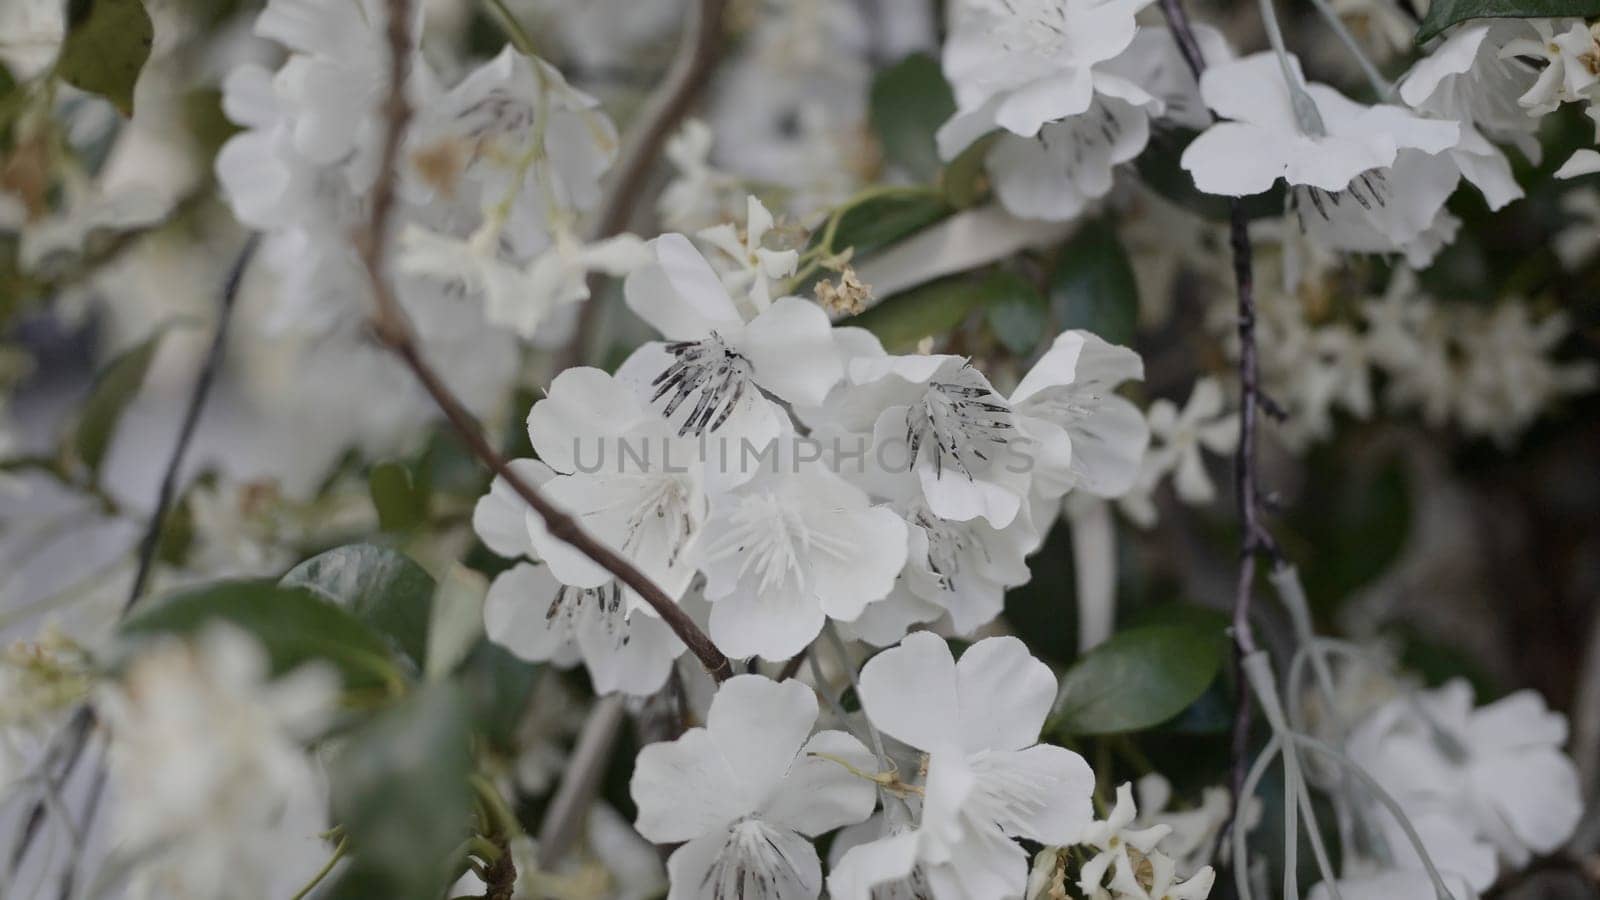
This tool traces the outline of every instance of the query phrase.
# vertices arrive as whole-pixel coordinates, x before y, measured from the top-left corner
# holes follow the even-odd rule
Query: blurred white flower
[[[772,250],[763,246],[763,240],[774,225],[773,216],[756,197],[750,195],[747,199],[743,233],[732,225],[725,223],[701,230],[696,236],[720,250],[731,264],[731,270],[724,271],[721,277],[724,285],[731,294],[743,294],[748,300],[748,307],[758,314],[772,306],[772,282],[794,275],[799,257],[797,250]]]
[[[1531,19],[1526,22],[1536,32],[1534,36],[1517,37],[1504,43],[1499,51],[1502,57],[1523,57],[1544,62],[1536,80],[1518,100],[1533,115],[1543,115],[1552,112],[1563,103],[1584,101],[1591,98],[1590,91],[1600,80],[1595,60],[1600,58],[1600,39],[1583,19]]]

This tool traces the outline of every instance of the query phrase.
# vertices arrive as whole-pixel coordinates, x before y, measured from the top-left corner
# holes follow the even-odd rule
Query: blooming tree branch
[[[357,249],[370,284],[376,309],[372,324],[376,337],[408,367],[476,457],[504,481],[540,516],[551,535],[575,548],[643,597],[719,682],[733,674],[728,659],[673,600],[628,560],[586,533],[572,517],[554,505],[526,482],[488,442],[478,423],[423,356],[411,326],[384,272],[389,222],[396,200],[396,173],[403,139],[413,112],[404,92],[410,65],[408,24],[414,7],[410,0],[390,0],[387,36],[390,55],[389,87],[383,107],[385,126],[378,180],[372,191],[370,215],[363,232],[357,235]]]

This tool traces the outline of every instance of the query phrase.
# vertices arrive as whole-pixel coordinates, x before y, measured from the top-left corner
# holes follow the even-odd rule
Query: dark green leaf
[[[870,97],[870,118],[872,127],[881,142],[886,159],[918,179],[930,182],[942,167],[934,137],[938,128],[956,111],[953,95],[941,72],[938,61],[927,54],[917,53],[880,72],[872,85]]]
[[[306,591],[259,581],[218,582],[173,595],[137,613],[122,624],[121,633],[132,638],[169,634],[189,636],[213,621],[226,621],[248,632],[261,641],[270,658],[274,671],[281,674],[312,660],[328,660],[339,668],[348,687],[371,687],[384,685],[394,671],[390,650],[383,637],[348,612]]]
[[[488,641],[480,641],[462,668],[461,681],[467,694],[479,730],[491,742],[502,750],[514,751],[516,733],[533,692],[539,669],[533,664],[522,660],[501,646]]]
[[[1473,18],[1557,18],[1570,17],[1591,18],[1600,15],[1600,0],[1434,0],[1428,6],[1427,12],[1418,29],[1416,41],[1419,45],[1433,38],[1450,26]]]
[[[1054,716],[1056,728],[1066,734],[1100,734],[1133,731],[1156,725],[1179,714],[1211,685],[1223,658],[1223,643],[1216,634],[1180,622],[1125,630],[1087,653],[1065,673]]]
[[[987,321],[991,330],[1004,346],[1017,356],[1027,356],[1049,332],[1049,304],[1032,284],[1020,276],[1010,277],[1011,292],[990,302],[987,308]]]
[[[69,0],[66,32],[55,71],[63,80],[83,90],[105,97],[126,116],[132,116],[135,85],[152,47],[153,26],[141,0]]]
[[[384,881],[389,888],[381,897],[440,897],[450,875],[451,852],[467,835],[473,805],[468,779],[471,769],[468,705],[457,688],[447,682],[429,685],[382,713],[349,738],[332,767],[333,805],[337,821],[346,828],[362,879]]]
[[[100,372],[80,413],[79,423],[74,436],[74,448],[79,459],[90,471],[97,473],[122,415],[141,389],[164,332],[159,332],[117,357]]]
[[[956,327],[973,311],[1032,290],[1025,280],[1013,273],[997,272],[981,277],[962,275],[943,279],[893,296],[843,323],[871,330],[892,351],[903,351],[913,347],[924,337],[941,335]]]
[[[392,533],[405,533],[423,524],[427,518],[428,499],[425,491],[414,482],[410,469],[403,463],[393,460],[376,463],[369,473],[369,491],[378,515],[380,530]]]
[[[424,663],[435,584],[434,579],[410,558],[392,549],[372,544],[352,544],[330,550],[303,562],[283,576],[280,585],[306,589],[350,611],[363,622],[387,636],[419,667]]]
[[[1103,219],[1096,223],[1085,223],[1061,250],[1049,279],[1050,303],[1059,327],[1066,329],[1086,329],[1112,343],[1126,346],[1132,343],[1137,323],[1139,301],[1137,284],[1131,263],[1111,223]]]
[[[835,252],[841,252],[848,247],[854,247],[857,258],[894,242],[948,216],[954,211],[939,194],[925,193],[888,195],[865,201],[847,211],[841,218],[831,248]]]

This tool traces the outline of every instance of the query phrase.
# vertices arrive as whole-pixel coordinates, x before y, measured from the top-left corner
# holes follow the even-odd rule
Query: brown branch
[[[645,181],[669,136],[688,110],[714,70],[721,43],[724,14],[728,0],[697,0],[676,54],[662,84],[639,115],[638,125],[622,150],[591,238],[598,241],[623,232],[643,191]],[[595,296],[599,278],[593,275],[589,280],[590,299],[582,305],[573,335],[557,357],[557,371],[582,364],[593,343],[598,324],[599,304]]]
[[[573,517],[558,508],[509,468],[507,461],[490,445],[477,422],[423,356],[410,323],[384,273],[389,222],[395,203],[396,174],[403,138],[413,112],[404,91],[409,74],[412,0],[390,0],[387,36],[390,51],[389,90],[383,107],[386,128],[378,178],[373,190],[370,217],[364,233],[356,236],[358,252],[368,275],[376,308],[372,325],[379,340],[400,358],[421,384],[474,455],[505,482],[539,515],[552,535],[574,547],[640,595],[650,605],[719,682],[732,674],[730,662],[670,596],[624,557],[586,533]]]
[[[1277,408],[1261,391],[1255,335],[1256,317],[1251,243],[1245,213],[1238,198],[1229,198],[1230,243],[1237,290],[1237,327],[1240,344],[1238,372],[1241,385],[1239,441],[1235,456],[1235,498],[1241,526],[1240,567],[1232,615],[1232,635],[1234,643],[1234,666],[1238,695],[1231,740],[1231,808],[1229,824],[1245,799],[1241,795],[1248,764],[1252,709],[1242,661],[1257,650],[1250,621],[1258,554],[1265,552],[1277,557],[1277,546],[1259,519],[1260,505],[1256,449],[1256,418],[1259,407],[1275,417]],[[1161,7],[1187,65],[1198,83],[1206,64],[1180,0],[1161,0]]]

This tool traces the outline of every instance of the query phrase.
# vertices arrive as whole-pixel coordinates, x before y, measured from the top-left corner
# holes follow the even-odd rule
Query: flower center
[[[641,492],[637,503],[628,515],[621,550],[625,555],[637,553],[646,541],[658,536],[664,541],[669,566],[676,565],[679,557],[695,530],[689,500],[691,492],[677,477],[646,475],[653,482]]]
[[[987,550],[979,543],[972,540],[964,523],[941,519],[924,508],[920,508],[912,515],[912,522],[924,529],[928,542],[928,567],[939,579],[941,590],[954,591],[954,579],[961,573],[961,557],[974,545],[987,557]]]
[[[804,585],[807,561],[819,555],[837,560],[844,559],[852,547],[850,542],[837,536],[817,531],[808,525],[799,511],[768,492],[743,499],[729,517],[731,528],[708,552],[714,559],[736,556],[741,560],[739,574],[741,578],[753,571],[760,573],[759,590],[766,591],[783,585],[792,576],[796,585]]]
[[[997,448],[1009,442],[1008,435],[1013,427],[1012,412],[967,364],[948,382],[930,382],[922,402],[909,408],[906,417],[906,438],[910,462],[914,465],[923,449],[931,453],[937,477],[941,477],[946,457],[971,481],[974,459],[988,462]]]
[[[795,862],[778,842],[778,835],[772,827],[758,819],[746,818],[731,825],[722,849],[709,868],[701,885],[700,895],[715,900],[752,900],[764,897],[797,896],[809,893],[803,884]]]
[[[699,436],[718,429],[725,423],[743,397],[753,371],[748,360],[728,346],[715,331],[706,339],[669,344],[666,349],[676,360],[651,382],[655,390],[652,403],[668,397],[663,413],[669,419],[688,398],[698,393],[700,398],[679,427],[678,436]]]
[[[558,625],[571,639],[583,621],[598,621],[613,638],[616,646],[626,646],[631,636],[626,615],[623,611],[621,586],[614,580],[598,588],[580,588],[562,585],[554,594],[545,615],[546,621],[554,623],[559,619]]]
[[[1304,231],[1303,206],[1307,201],[1324,221],[1330,221],[1333,215],[1332,211],[1340,208],[1344,198],[1349,197],[1365,211],[1386,207],[1391,191],[1385,171],[1374,169],[1358,175],[1343,191],[1331,192],[1311,186],[1298,185],[1292,190],[1291,206]]]

